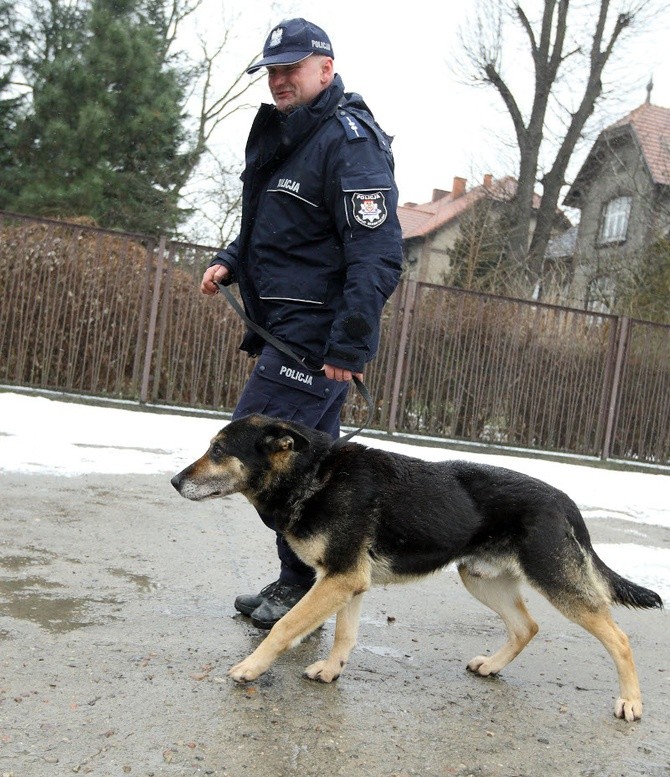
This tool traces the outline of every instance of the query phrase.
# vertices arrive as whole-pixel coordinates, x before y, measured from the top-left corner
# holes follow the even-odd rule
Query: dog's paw
[[[228,672],[228,676],[230,677],[236,682],[241,684],[250,682],[256,679],[263,673],[264,669],[260,667],[248,658],[247,658],[232,667]]]
[[[467,665],[468,671],[483,676],[495,676],[499,670],[493,665],[490,659],[490,656],[475,656]]]
[[[615,715],[617,718],[624,719],[628,722],[632,722],[641,719],[642,715],[642,702],[640,698],[633,700],[629,699],[619,698],[616,703],[615,708]]]
[[[323,683],[329,683],[338,679],[345,663],[336,663],[333,667],[327,660],[323,660],[314,663],[306,668],[303,673],[303,677]]]

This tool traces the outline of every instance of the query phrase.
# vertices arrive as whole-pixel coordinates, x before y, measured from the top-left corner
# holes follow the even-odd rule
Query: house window
[[[599,237],[600,242],[604,243],[625,241],[626,237],[632,201],[631,196],[622,196],[610,200],[606,204],[603,211],[601,227]]]
[[[594,278],[588,283],[585,303],[585,309],[592,312],[609,314],[613,307],[615,295],[615,284],[612,278],[604,276]]]

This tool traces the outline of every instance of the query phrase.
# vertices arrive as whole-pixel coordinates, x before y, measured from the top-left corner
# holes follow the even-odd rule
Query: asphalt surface
[[[335,627],[332,620],[250,686],[237,686],[225,676],[228,668],[254,649],[263,635],[232,608],[235,594],[256,591],[276,576],[273,538],[241,496],[197,505],[181,499],[164,476],[89,475],[80,477],[1,474],[0,579],[0,777],[49,777],[53,775],[192,775],[292,777],[368,776],[590,777],[670,775],[670,623],[667,611],[614,611],[617,620],[631,638],[645,701],[644,720],[629,725],[612,717],[617,685],[613,665],[601,644],[562,617],[532,591],[528,593],[529,608],[541,626],[535,641],[497,678],[478,678],[464,670],[470,657],[497,648],[504,638],[501,621],[468,595],[451,569],[412,585],[375,589],[365,596],[359,644],[339,682],[327,686],[302,679],[302,669],[327,653]],[[612,518],[589,522],[595,542],[630,542],[629,524]],[[670,529],[636,524],[636,543],[670,548]]]

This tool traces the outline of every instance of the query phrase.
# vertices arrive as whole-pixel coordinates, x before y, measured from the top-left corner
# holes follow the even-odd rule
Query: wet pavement
[[[237,686],[226,678],[227,668],[253,650],[263,635],[232,609],[235,594],[255,591],[275,577],[273,539],[241,496],[204,504],[188,504],[171,489],[168,476],[89,475],[77,477],[0,474],[2,493],[0,559],[0,777],[38,777],[54,775],[192,775],[292,777],[368,776],[595,777],[670,775],[670,620],[667,612],[615,610],[615,618],[631,636],[645,701],[645,716],[639,724],[625,724],[612,716],[617,683],[612,662],[598,642],[562,617],[532,591],[528,593],[529,608],[540,624],[540,633],[522,655],[497,678],[481,679],[464,671],[469,658],[496,648],[504,638],[501,622],[465,592],[452,569],[413,585],[376,589],[366,594],[359,643],[341,680],[328,686],[302,679],[301,669],[326,654],[333,634],[332,621],[249,686]],[[630,523],[604,517],[588,522],[595,542],[630,543]],[[635,543],[670,549],[670,529],[636,524]]]

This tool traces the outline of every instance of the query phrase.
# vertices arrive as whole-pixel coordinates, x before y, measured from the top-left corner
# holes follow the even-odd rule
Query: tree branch
[[[529,39],[531,52],[534,58],[535,58],[538,48],[534,32],[526,14],[520,5],[515,5],[515,12],[519,20]]]
[[[520,148],[525,147],[526,129],[521,112],[517,103],[510,89],[502,78],[493,64],[489,63],[484,65],[484,72],[486,76],[486,80],[496,88],[506,106],[512,120],[517,138]]]

